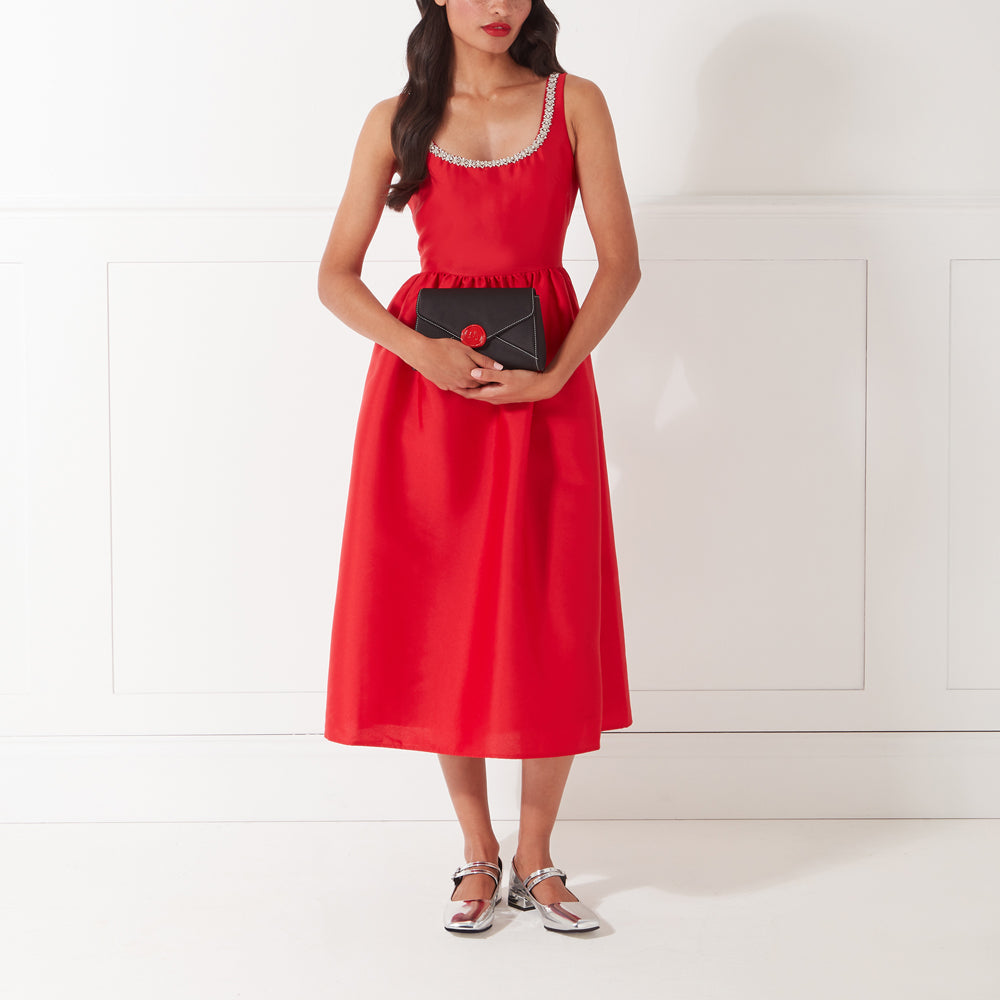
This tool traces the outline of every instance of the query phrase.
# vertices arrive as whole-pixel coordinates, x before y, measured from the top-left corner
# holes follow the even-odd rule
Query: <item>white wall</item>
[[[1000,89],[1000,63],[995,58],[1000,12],[991,0],[962,0],[926,5],[887,0],[802,0],[775,5],[749,0],[608,3],[601,0],[553,0],[562,24],[558,52],[567,70],[597,81],[608,97],[618,127],[626,177],[635,203],[655,202],[681,194],[990,194],[1000,186],[1000,123],[990,100]],[[234,199],[257,207],[272,200],[328,206],[340,196],[357,132],[370,105],[397,92],[405,81],[405,40],[417,16],[414,0],[369,0],[353,3],[176,0],[168,4],[93,0],[87,5],[47,0],[5,9],[0,88],[19,99],[0,102],[0,128],[6,151],[0,162],[0,194],[4,203],[199,199],[213,205]]]
[[[611,470],[636,723],[576,764],[563,815],[1000,815],[994,764],[1000,703],[996,454],[1000,253],[1000,140],[988,103],[1000,82],[990,46],[1000,22],[995,6],[965,1],[931,11],[899,3],[798,3],[781,12],[744,3],[629,5],[560,0],[562,64],[602,85],[614,115],[640,236],[644,283],[595,355]],[[315,275],[361,122],[372,104],[402,86],[404,42],[417,13],[411,0],[345,5],[296,3],[131,5],[107,1],[86,6],[49,2],[10,12],[0,85],[21,98],[0,105],[0,464],[0,761],[0,819],[450,816],[442,782],[430,755],[340,747],[321,739],[329,630],[355,415],[371,342],[342,327],[316,300]],[[383,303],[418,265],[409,217],[386,213],[363,274]],[[582,299],[594,270],[593,247],[578,211],[565,257]],[[516,769],[493,761],[500,811],[516,810]]]

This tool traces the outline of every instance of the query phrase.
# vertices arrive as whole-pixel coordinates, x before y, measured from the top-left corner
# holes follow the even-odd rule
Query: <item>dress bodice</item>
[[[486,161],[471,160],[448,153],[432,142],[428,154],[428,177],[409,202],[416,230],[422,270],[462,274],[492,274],[561,267],[564,241],[578,190],[575,161],[567,130],[563,97],[565,72],[549,75],[540,126],[534,141],[520,153],[502,159]]]

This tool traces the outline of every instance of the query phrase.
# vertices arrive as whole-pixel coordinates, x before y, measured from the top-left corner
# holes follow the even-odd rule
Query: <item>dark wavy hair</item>
[[[453,42],[445,8],[430,0],[416,0],[421,19],[411,33],[407,45],[407,64],[409,75],[391,125],[391,144],[398,166],[399,180],[390,186],[386,199],[387,208],[401,211],[426,178],[428,149],[443,117],[453,81]],[[539,77],[564,71],[557,59],[555,49],[559,22],[543,0],[532,0],[532,8],[509,52],[516,63],[531,68]]]

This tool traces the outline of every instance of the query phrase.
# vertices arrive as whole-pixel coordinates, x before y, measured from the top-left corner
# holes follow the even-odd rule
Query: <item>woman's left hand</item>
[[[481,386],[469,389],[461,389],[451,390],[468,398],[481,400],[496,404],[503,403],[532,402],[549,398],[554,395],[562,388],[562,384],[557,382],[550,373],[521,369],[488,370],[477,368],[471,371],[472,377],[483,382]]]

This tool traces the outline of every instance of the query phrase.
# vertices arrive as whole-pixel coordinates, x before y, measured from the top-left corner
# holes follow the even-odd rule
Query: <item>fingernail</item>
[[[494,361],[494,368],[499,370],[503,368],[503,365],[498,362]]]
[[[482,374],[481,370],[477,368],[478,369],[473,369],[471,373],[472,377],[479,378]]]

